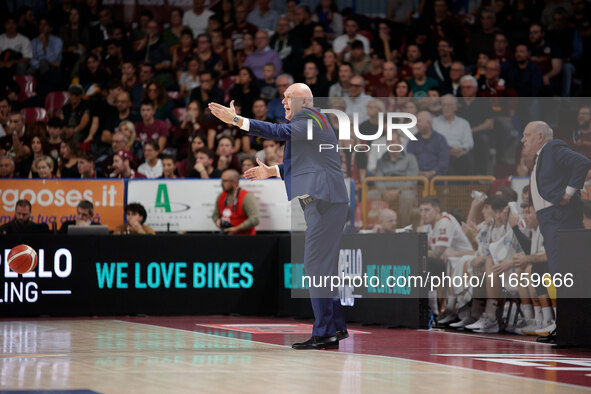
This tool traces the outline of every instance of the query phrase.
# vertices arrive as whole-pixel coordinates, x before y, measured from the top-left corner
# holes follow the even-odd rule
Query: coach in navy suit
[[[584,185],[585,180],[591,176],[591,160],[569,148],[565,142],[553,139],[553,132],[549,125],[544,122],[529,122],[524,131],[522,140],[524,151],[535,154],[533,167],[530,179],[530,193],[531,202],[535,208],[540,229],[544,239],[544,247],[546,251],[550,273],[554,274],[560,272],[559,267],[557,248],[557,231],[563,229],[575,229],[582,228],[583,208],[580,192]]]
[[[274,176],[280,177],[284,180],[288,199],[298,198],[303,209],[307,227],[305,237],[304,263],[305,275],[312,278],[312,283],[320,283],[313,278],[321,279],[326,276],[336,276],[338,272],[338,258],[341,238],[348,210],[348,195],[345,185],[339,155],[336,150],[320,150],[320,144],[330,145],[334,147],[338,145],[334,131],[327,120],[313,104],[312,92],[307,85],[299,83],[290,86],[284,93],[283,103],[289,124],[275,124],[237,116],[232,102],[228,108],[215,103],[208,104],[212,114],[227,123],[234,124],[252,135],[286,142],[284,162],[277,166],[269,167],[257,159],[259,166],[246,171],[245,176],[250,179],[264,179]],[[318,287],[310,286],[310,293],[315,319],[312,337],[306,342],[293,344],[294,349],[314,349],[337,348],[339,340],[348,337],[342,307],[335,291],[323,286]],[[308,134],[308,123],[312,123],[312,134]]]

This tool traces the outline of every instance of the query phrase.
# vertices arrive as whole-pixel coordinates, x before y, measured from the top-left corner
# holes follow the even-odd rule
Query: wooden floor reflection
[[[273,345],[188,331],[113,320],[30,321],[0,321],[2,348],[0,356],[0,390],[49,389],[87,389],[103,393],[204,393],[235,392],[328,393],[332,392],[353,393],[409,392],[433,393],[502,392],[576,392],[584,390],[577,387],[397,358],[323,351],[295,351],[286,346]]]

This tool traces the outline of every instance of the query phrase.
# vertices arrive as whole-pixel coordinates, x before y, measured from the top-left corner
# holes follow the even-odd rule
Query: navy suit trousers
[[[559,230],[574,229],[579,229],[583,228],[582,220],[583,216],[583,203],[579,200],[575,200],[564,206],[554,206],[543,209],[537,212],[537,218],[541,233],[544,239],[544,247],[547,256],[549,269],[551,274],[559,273],[560,269],[558,259],[558,255],[557,234]]]
[[[344,316],[337,288],[330,292],[330,279],[327,283],[328,287],[317,287],[311,286],[326,276],[336,276],[338,272],[338,262],[341,238],[346,220],[348,207],[348,203],[332,203],[321,200],[315,200],[304,207],[304,214],[307,226],[305,237],[304,266],[305,275],[312,278],[310,289],[311,302],[315,318],[314,326],[312,335],[323,337],[334,336],[336,331],[346,329]]]

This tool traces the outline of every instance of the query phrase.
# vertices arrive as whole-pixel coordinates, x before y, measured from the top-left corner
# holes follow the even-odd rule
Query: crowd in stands
[[[0,163],[4,163],[1,175],[24,178],[161,177],[210,178],[231,167],[240,172],[259,158],[271,165],[282,161],[282,146],[244,135],[239,129],[219,122],[209,114],[207,103],[234,100],[242,116],[273,122],[285,122],[281,95],[292,82],[308,83],[315,97],[335,98],[330,104],[349,113],[359,112],[360,129],[371,135],[385,110],[421,113],[421,120],[413,132],[420,136],[417,142],[401,141],[408,149],[398,158],[374,154],[356,161],[354,178],[375,174],[387,175],[496,174],[500,167],[520,161],[518,136],[520,126],[510,98],[588,95],[589,75],[590,4],[583,0],[474,1],[466,4],[442,0],[389,1],[386,15],[377,18],[357,14],[350,8],[338,9],[335,0],[320,0],[315,8],[290,0],[283,15],[272,8],[270,0],[234,2],[223,0],[206,7],[203,0],[194,0],[190,10],[173,8],[166,18],[145,9],[139,10],[137,22],[128,21],[98,0],[65,0],[15,8],[20,2],[1,4],[3,20],[0,47]],[[579,110],[579,127],[567,137],[580,151],[591,152],[591,109],[583,105]],[[352,158],[343,153],[344,164]]]

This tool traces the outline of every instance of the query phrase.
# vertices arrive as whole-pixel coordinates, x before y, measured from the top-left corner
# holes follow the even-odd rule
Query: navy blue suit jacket
[[[591,169],[591,160],[569,148],[567,144],[563,141],[554,139],[547,142],[541,151],[537,159],[536,176],[536,181],[539,193],[542,198],[556,206],[559,206],[567,186],[571,186],[577,190],[570,201],[576,201],[581,199],[579,190],[583,188],[586,176],[589,169]]]
[[[248,133],[268,139],[286,142],[283,165],[279,165],[281,178],[284,179],[288,198],[290,200],[298,196],[306,195],[332,203],[348,203],[349,201],[341,165],[339,153],[334,149],[338,144],[334,131],[327,118],[316,108],[305,108],[294,115],[290,123],[286,124],[276,124],[250,119],[250,128]],[[313,125],[313,139],[307,140],[307,126],[310,118]],[[319,152],[319,144],[331,144],[333,149],[325,149]],[[320,115],[320,125],[312,118]]]

